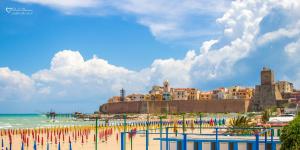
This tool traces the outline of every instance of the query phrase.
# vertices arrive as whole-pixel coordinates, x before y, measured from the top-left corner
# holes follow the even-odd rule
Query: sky
[[[95,111],[112,96],[118,95],[121,88],[125,89],[127,94],[132,93],[147,93],[153,85],[161,85],[164,80],[169,80],[171,87],[194,87],[204,91],[220,87],[228,87],[238,85],[246,87],[253,87],[260,82],[259,75],[261,69],[265,66],[274,70],[276,80],[286,80],[294,83],[296,88],[300,88],[300,0],[257,0],[245,1],[217,0],[213,1],[207,0],[120,0],[116,1],[96,0],[42,0],[1,0],[0,5],[0,113],[42,113],[52,110],[59,112],[70,112],[79,111],[89,113]]]

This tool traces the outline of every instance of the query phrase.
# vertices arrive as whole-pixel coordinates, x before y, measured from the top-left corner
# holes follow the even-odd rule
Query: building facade
[[[275,84],[277,84],[279,91],[279,92],[283,94],[284,93],[290,93],[294,91],[294,89],[293,84],[287,81],[279,81]]]

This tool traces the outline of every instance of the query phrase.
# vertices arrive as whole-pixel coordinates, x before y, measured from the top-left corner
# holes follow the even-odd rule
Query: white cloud
[[[290,60],[294,61],[298,61],[300,62],[298,57],[300,56],[300,37],[297,41],[290,43],[286,46],[285,46],[284,50],[290,58]]]
[[[65,11],[70,11],[72,9],[85,8],[89,8],[94,7],[100,4],[101,2],[102,1],[94,0],[85,0],[83,1],[79,0],[14,0],[16,1],[24,3],[34,3],[38,4],[55,8]]]
[[[299,21],[292,25],[289,25],[289,26],[285,28],[281,28],[275,31],[271,32],[269,32],[263,35],[259,38],[257,42],[259,45],[263,45],[269,43],[269,42],[273,42],[279,39],[284,38],[291,38],[296,37],[300,35],[300,19]]]
[[[208,0],[190,0],[186,1],[178,0],[161,0],[157,1],[149,0],[119,0],[115,1],[95,0],[66,0],[68,1],[60,0],[15,0],[22,3],[30,3],[42,5],[57,9],[67,14],[90,14],[104,16],[102,15],[116,14],[122,16],[134,16],[139,24],[146,26],[156,38],[162,41],[183,40],[187,38],[192,38],[196,39],[202,36],[215,35],[219,34],[213,26],[209,29],[201,23],[212,24],[216,18],[222,15],[226,8],[230,3],[230,1],[224,0],[216,0],[212,1]]]
[[[0,101],[7,100],[11,100],[15,101],[20,100],[26,100],[31,99],[32,95],[33,94],[35,90],[34,85],[34,81],[24,74],[18,71],[12,71],[8,68],[0,68]]]

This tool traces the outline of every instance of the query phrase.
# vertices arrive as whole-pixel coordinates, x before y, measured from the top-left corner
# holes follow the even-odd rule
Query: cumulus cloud
[[[27,100],[32,98],[32,94],[34,94],[35,89],[34,85],[34,81],[29,77],[22,73],[18,71],[13,71],[6,67],[4,68],[0,68],[0,101],[7,100],[17,101],[20,100]]]
[[[125,68],[109,64],[106,60],[100,59],[95,56],[89,60],[85,60],[78,51],[63,50],[59,52],[54,56],[52,60],[50,69],[41,70],[36,73],[32,75],[33,80],[38,84],[40,89],[48,89],[49,95],[55,95],[58,97],[62,97],[66,99],[70,99],[75,96],[78,98],[82,98],[87,95],[92,97],[101,95],[104,96],[108,96],[113,94],[117,94],[120,89],[128,87],[128,90],[132,91],[135,90],[144,89],[141,87],[146,85],[142,83],[147,80],[142,80],[142,73],[138,73],[129,70]]]

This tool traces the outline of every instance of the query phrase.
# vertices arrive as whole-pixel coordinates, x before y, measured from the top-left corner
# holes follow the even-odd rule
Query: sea
[[[6,129],[25,128],[41,128],[59,126],[75,126],[94,125],[96,121],[88,121],[76,119],[72,117],[58,117],[54,120],[49,119],[46,115],[42,114],[0,114],[0,129]]]
[[[0,130],[3,129],[13,129],[36,128],[57,127],[76,126],[80,126],[95,125],[95,121],[89,120],[77,119],[73,117],[69,116],[59,116],[55,118],[55,120],[49,118],[44,114],[0,114]],[[221,115],[211,114],[207,116],[202,118],[202,119],[207,121],[211,119],[218,118],[218,119],[227,118],[232,118],[238,115],[234,113],[230,113],[232,114]],[[120,120],[111,120],[107,123],[112,125],[121,123],[124,121]],[[102,125],[106,124],[105,120],[99,120],[98,125]],[[132,121],[126,121],[129,123]]]

